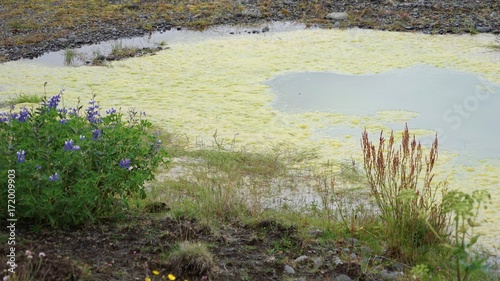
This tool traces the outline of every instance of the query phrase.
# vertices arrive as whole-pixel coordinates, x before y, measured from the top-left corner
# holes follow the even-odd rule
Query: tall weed
[[[413,263],[419,255],[425,253],[427,246],[435,244],[440,241],[437,236],[446,236],[447,217],[439,200],[439,193],[446,194],[447,188],[444,183],[432,184],[434,176],[432,171],[438,156],[438,141],[436,137],[429,151],[429,155],[424,157],[423,148],[414,138],[410,138],[409,130],[406,126],[402,134],[402,139],[399,147],[395,145],[393,131],[387,141],[380,133],[378,147],[369,141],[368,134],[365,130],[362,136],[362,148],[364,156],[364,166],[371,191],[381,212],[381,217],[385,225],[385,238],[389,247],[389,255],[405,262]]]

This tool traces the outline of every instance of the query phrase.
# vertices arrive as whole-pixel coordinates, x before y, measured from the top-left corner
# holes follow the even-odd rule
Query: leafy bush
[[[389,245],[389,254],[396,258],[410,263],[414,262],[419,255],[424,254],[416,250],[426,251],[428,245],[438,244],[440,236],[446,235],[447,217],[438,199],[438,191],[445,195],[448,189],[442,184],[433,185],[432,181],[434,176],[432,172],[437,157],[438,141],[436,137],[429,151],[429,156],[424,158],[422,147],[416,140],[411,138],[407,126],[402,135],[401,145],[397,148],[394,144],[394,136],[392,132],[387,144],[381,133],[379,141],[378,148],[369,141],[367,131],[364,131],[362,139],[362,147],[364,155],[364,166],[371,191],[381,212],[381,217],[384,222],[385,236]],[[425,172],[422,183],[419,181],[421,172],[425,167]]]
[[[106,110],[106,116],[101,116],[98,102],[92,97],[87,108],[83,111],[79,101],[77,108],[57,108],[63,92],[48,99],[44,98],[40,107],[31,111],[22,107],[18,113],[14,113],[12,107],[10,113],[0,113],[0,152],[1,156],[0,175],[5,182],[12,173],[16,174],[12,183],[15,188],[15,203],[9,200],[9,205],[15,205],[15,216],[18,220],[38,224],[49,224],[54,227],[63,227],[74,226],[100,218],[113,216],[120,213],[128,197],[146,197],[143,184],[154,177],[153,170],[166,160],[167,154],[161,146],[161,141],[157,139],[158,133],[150,134],[151,122],[142,119],[145,114],[131,110],[127,120],[122,120],[122,114],[114,109]],[[0,210],[7,210],[8,189],[4,188],[0,190]],[[1,216],[8,216],[4,211]]]
[[[481,190],[473,191],[472,195],[459,191],[454,190],[445,195],[443,202],[444,211],[452,216],[453,224],[453,240],[450,244],[446,243],[443,245],[452,250],[453,260],[455,264],[455,275],[457,281],[462,281],[469,280],[472,273],[485,269],[484,263],[488,258],[473,254],[473,247],[478,241],[479,235],[473,235],[473,230],[475,226],[479,225],[477,221],[478,216],[481,205],[486,209],[486,204],[491,200],[491,196],[487,191]]]

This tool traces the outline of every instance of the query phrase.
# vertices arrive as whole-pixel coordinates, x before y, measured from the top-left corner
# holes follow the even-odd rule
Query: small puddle
[[[473,156],[500,158],[500,85],[489,82],[474,74],[448,70],[426,65],[418,65],[410,68],[399,69],[371,75],[346,75],[327,72],[304,72],[287,74],[275,77],[267,82],[277,96],[273,106],[278,110],[289,113],[301,113],[317,111],[350,115],[372,116],[381,111],[408,111],[415,112],[419,115],[407,123],[410,128],[427,129],[437,131],[441,145],[448,149],[470,152]],[[327,134],[333,136],[352,132],[352,128],[329,127],[324,130]],[[384,124],[396,130],[402,129],[400,124]],[[354,134],[359,135],[359,127]],[[422,142],[430,142],[430,138]]]
[[[155,48],[160,46],[167,47],[172,43],[183,42],[194,42],[212,38],[226,37],[244,34],[252,35],[297,30],[306,28],[304,24],[289,22],[271,22],[266,24],[256,26],[240,25],[228,25],[216,26],[203,31],[196,31],[185,29],[172,28],[168,30],[153,32],[147,35],[136,37],[105,41],[96,44],[86,45],[73,49],[77,55],[73,66],[85,65],[88,60],[97,54],[105,56],[110,54],[114,46],[132,47],[139,48]],[[65,66],[64,56],[65,50],[47,53],[35,59],[23,59],[20,61],[27,61],[48,66]],[[82,57],[82,59],[77,58]]]

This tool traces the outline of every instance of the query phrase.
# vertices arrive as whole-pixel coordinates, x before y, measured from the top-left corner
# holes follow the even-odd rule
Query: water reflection
[[[305,25],[293,22],[270,22],[256,26],[242,25],[226,25],[216,26],[203,31],[196,31],[178,28],[172,28],[168,30],[153,32],[143,36],[100,42],[96,44],[86,45],[74,49],[77,59],[79,54],[86,58],[91,58],[96,54],[106,56],[110,54],[113,46],[118,45],[125,47],[144,48],[154,48],[160,46],[165,47],[169,44],[181,42],[195,42],[212,38],[229,37],[240,34],[256,35],[264,32],[279,32],[305,29]],[[30,61],[47,66],[65,66],[64,59],[65,50],[54,52],[50,52],[32,60],[26,59],[20,61]],[[81,65],[85,64],[85,59],[81,60],[76,60],[74,65]]]

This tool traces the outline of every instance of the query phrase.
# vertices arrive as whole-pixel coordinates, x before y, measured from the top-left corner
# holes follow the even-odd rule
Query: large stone
[[[345,12],[333,12],[328,14],[324,17],[327,19],[338,21],[339,20],[346,20],[348,18],[348,14]]]
[[[476,29],[478,32],[483,33],[490,32],[491,30],[491,28],[484,26],[477,26]]]
[[[352,280],[349,276],[342,274],[336,277],[338,278],[334,279],[337,281],[352,281]]]
[[[312,259],[314,263],[315,268],[318,268],[322,266],[324,262],[324,259],[321,257],[314,257],[316,258],[312,258]]]
[[[385,269],[380,272],[380,276],[383,280],[390,281],[400,280],[404,275],[402,272],[393,271],[395,272],[388,271]]]
[[[241,15],[247,17],[260,18],[262,15],[260,11],[256,8],[250,8],[248,9],[244,9],[241,13]]]
[[[309,258],[309,257],[304,255],[302,256],[301,256],[295,259],[294,262],[294,263],[298,264],[306,262]]]
[[[284,268],[285,272],[286,272],[291,275],[292,275],[296,272],[295,271],[291,266],[287,265],[285,265]]]

